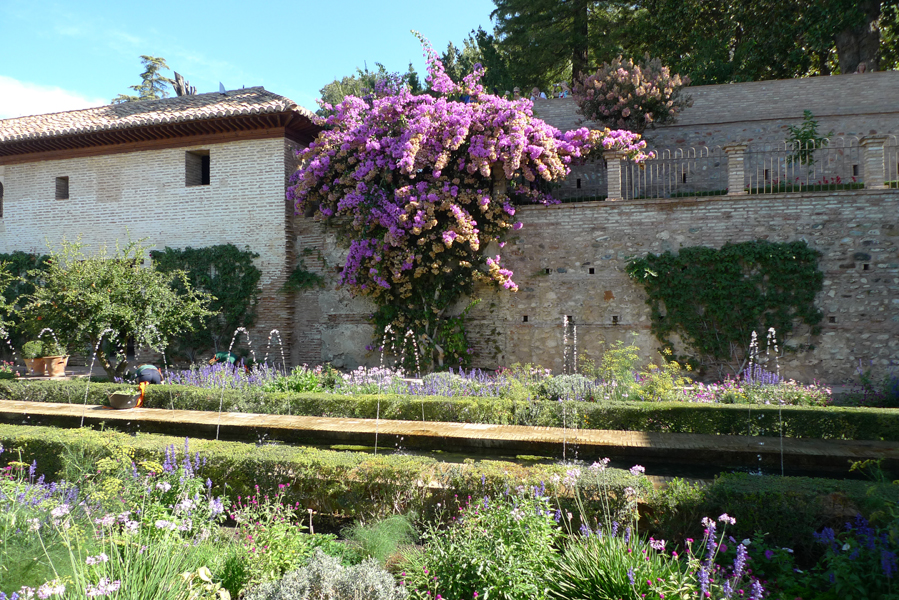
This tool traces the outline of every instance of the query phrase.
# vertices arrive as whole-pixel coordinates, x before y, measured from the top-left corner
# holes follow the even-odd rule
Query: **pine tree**
[[[174,84],[174,80],[163,76],[158,72],[162,69],[169,69],[164,58],[142,55],[141,60],[146,70],[141,75],[142,83],[138,85],[128,86],[138,94],[136,95],[120,94],[112,100],[113,104],[165,98],[169,96],[166,86]]]

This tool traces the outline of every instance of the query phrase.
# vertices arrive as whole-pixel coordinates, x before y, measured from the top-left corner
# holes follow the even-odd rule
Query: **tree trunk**
[[[881,12],[881,4],[879,0],[859,0],[856,10],[863,15],[862,22],[838,32],[835,36],[835,41],[839,62],[840,72],[844,74],[856,72],[860,64],[864,62],[866,71],[874,71],[878,69],[878,54],[880,42],[880,33],[877,22]]]
[[[589,3],[583,0],[579,0],[573,4],[572,25],[573,34],[571,39],[572,43],[572,82],[576,82],[589,75],[588,71],[589,67],[588,62],[588,37],[589,33],[588,18],[588,7]]]

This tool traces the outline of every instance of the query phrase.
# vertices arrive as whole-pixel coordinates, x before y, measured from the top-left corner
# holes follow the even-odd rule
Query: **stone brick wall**
[[[570,316],[577,327],[578,356],[599,361],[604,349],[618,340],[635,341],[648,362],[659,344],[649,333],[650,318],[643,291],[623,273],[628,257],[698,245],[721,247],[724,243],[764,239],[775,241],[804,240],[823,253],[820,266],[825,275],[824,290],[816,302],[825,314],[822,335],[812,338],[800,331],[787,343],[816,345],[813,352],[787,356],[782,365],[787,377],[836,383],[851,376],[859,362],[872,363],[878,373],[899,365],[899,189],[815,193],[586,203],[524,208],[518,213],[526,227],[502,250],[520,288],[518,293],[498,292],[486,287],[477,292],[483,300],[471,313],[468,327],[478,354],[477,365],[488,368],[515,363],[539,363],[558,372],[562,370],[563,317]],[[297,354],[309,362],[333,360],[346,367],[377,363],[378,356],[364,352],[372,331],[365,321],[371,306],[334,288],[333,274],[326,289],[303,293],[298,303]],[[322,274],[342,263],[343,252],[314,219],[303,219],[299,244],[323,244],[327,267],[321,266]]]
[[[0,221],[0,252],[25,251],[45,254],[48,243],[55,246],[63,236],[72,241],[81,236],[89,251],[105,244],[112,248],[118,240],[147,238],[153,249],[199,247],[228,243],[249,248],[260,255],[256,263],[262,272],[259,318],[252,334],[254,348],[262,354],[270,329],[291,330],[293,299],[280,292],[292,260],[286,240],[288,220],[285,204],[285,179],[296,167],[296,161],[288,158],[293,143],[277,138],[230,142],[198,147],[193,146],[0,166],[0,177],[5,190],[3,217]],[[210,157],[210,185],[186,186],[186,152],[208,150]],[[55,200],[55,178],[69,177],[69,199]]]

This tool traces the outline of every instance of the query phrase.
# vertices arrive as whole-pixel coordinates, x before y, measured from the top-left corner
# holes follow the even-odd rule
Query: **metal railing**
[[[813,140],[801,142],[785,142],[773,145],[748,147],[744,155],[745,188],[752,194],[862,188],[863,184],[863,154],[857,137],[839,137],[833,140],[817,143]]]
[[[607,166],[603,158],[589,160],[586,164],[572,166],[570,175],[553,194],[564,202],[575,202],[603,200],[608,196]]]
[[[727,193],[727,157],[720,146],[713,147],[681,148],[657,151],[655,157],[638,164],[629,161],[623,164],[622,173],[622,196],[627,199],[686,197],[709,195],[722,195]]]
[[[891,188],[899,188],[899,138],[895,135],[889,135],[885,141],[884,150],[885,184]]]

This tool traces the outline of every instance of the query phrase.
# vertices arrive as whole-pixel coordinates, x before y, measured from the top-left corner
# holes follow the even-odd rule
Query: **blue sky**
[[[469,31],[480,26],[492,31],[489,14],[495,8],[491,0],[456,0],[449,2],[334,0],[316,2],[271,0],[257,1],[152,0],[147,2],[85,0],[56,2],[41,0],[0,0],[0,118],[78,109],[104,104],[140,81],[140,54],[164,57],[169,65],[196,86],[199,93],[217,91],[220,80],[228,90],[259,85],[314,110],[319,88],[337,77],[351,74],[366,61],[371,69],[377,60],[393,71],[405,72],[411,59],[419,73],[425,72],[421,48],[409,29],[421,31],[441,53],[450,40],[460,46]]]

